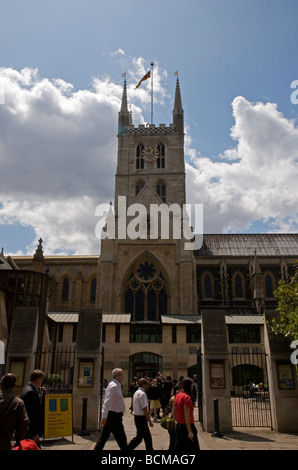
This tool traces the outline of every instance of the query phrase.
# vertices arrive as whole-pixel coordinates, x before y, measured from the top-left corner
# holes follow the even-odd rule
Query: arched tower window
[[[145,184],[146,183],[142,180],[139,180],[136,185],[136,197],[144,186]]]
[[[273,288],[274,283],[271,275],[269,274],[268,273],[265,277],[265,296],[268,297],[274,297],[273,290],[274,292],[274,286]]]
[[[69,284],[70,286],[69,279],[67,278],[65,278],[63,282],[62,289],[62,295],[61,300],[67,302],[69,299]]]
[[[126,283],[124,297],[124,307],[125,313],[131,313],[133,322],[160,322],[160,316],[168,313],[168,297],[166,284],[162,273],[160,269],[150,258],[147,258],[136,264],[134,268],[131,271],[129,279]]]
[[[160,197],[163,203],[166,203],[166,186],[164,181],[161,180],[157,182],[156,187],[156,191],[157,193]]]
[[[159,157],[157,159],[157,168],[165,168],[165,145],[161,143],[157,146]]]
[[[137,146],[136,153],[136,169],[144,169],[144,161],[142,157],[142,151],[144,147],[142,144],[140,144]]]

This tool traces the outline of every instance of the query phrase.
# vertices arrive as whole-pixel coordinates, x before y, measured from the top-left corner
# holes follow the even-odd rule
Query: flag
[[[174,74],[174,76],[178,76],[178,71],[175,71]]]
[[[147,80],[149,77],[150,79],[151,73],[149,70],[144,77],[143,77],[135,88],[137,89],[143,81]]]
[[[125,78],[126,77],[126,73],[122,73],[122,77]]]

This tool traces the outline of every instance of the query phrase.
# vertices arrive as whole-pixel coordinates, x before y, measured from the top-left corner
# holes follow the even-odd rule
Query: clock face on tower
[[[159,158],[159,149],[151,146],[148,147],[147,147],[142,150],[142,158],[147,162],[151,163]]]

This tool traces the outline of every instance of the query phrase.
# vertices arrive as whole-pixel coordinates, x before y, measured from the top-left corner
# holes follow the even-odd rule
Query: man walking
[[[45,374],[40,370],[34,370],[31,374],[29,383],[25,386],[20,396],[20,398],[24,401],[27,413],[30,421],[29,425],[29,429],[25,438],[34,440],[40,448],[39,437],[40,418],[41,406],[40,394],[39,390],[41,386],[44,379]]]
[[[147,379],[143,378],[139,382],[139,386],[138,390],[134,393],[133,400],[133,409],[134,419],[137,431],[137,435],[131,440],[127,447],[128,451],[134,450],[141,442],[143,438],[144,439],[147,451],[153,451],[152,438],[148,425],[153,428],[153,424],[150,417],[149,412],[149,407],[148,400],[146,392],[149,387],[149,383]]]
[[[96,451],[102,451],[111,433],[113,434],[121,450],[126,452],[127,448],[127,440],[122,420],[122,417],[125,411],[125,404],[122,392],[121,384],[122,384],[124,377],[122,369],[117,368],[112,371],[112,380],[106,389],[104,402],[102,408],[102,418],[99,424],[101,429],[100,435],[94,449]]]

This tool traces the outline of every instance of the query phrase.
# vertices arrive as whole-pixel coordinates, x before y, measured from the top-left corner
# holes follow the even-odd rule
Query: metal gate
[[[43,388],[46,388],[47,393],[56,393],[60,392],[71,393],[72,389],[74,368],[75,352],[74,348],[67,347],[54,351],[50,350],[35,352],[35,368],[42,370],[45,374],[45,378],[43,384]]]
[[[266,354],[258,348],[236,348],[238,349],[230,354],[230,368],[232,416],[233,427],[272,427],[270,400],[270,394],[268,386],[268,382]]]

